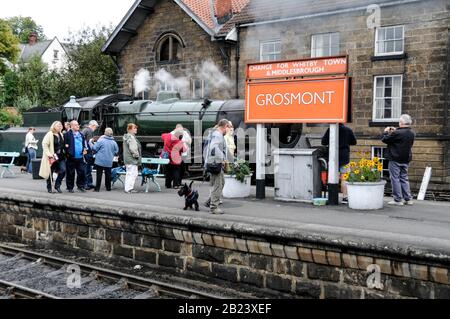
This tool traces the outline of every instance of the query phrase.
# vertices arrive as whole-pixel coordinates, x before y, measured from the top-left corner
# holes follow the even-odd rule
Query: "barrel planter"
[[[251,192],[251,175],[246,175],[243,183],[237,180],[235,175],[224,175],[225,182],[222,194],[224,198],[242,198],[249,197]]]
[[[387,182],[383,180],[379,182],[347,182],[348,202],[349,208],[357,210],[374,210],[383,208],[384,193],[384,189],[386,183]]]

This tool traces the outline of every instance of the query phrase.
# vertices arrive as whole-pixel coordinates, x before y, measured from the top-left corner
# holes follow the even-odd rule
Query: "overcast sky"
[[[44,32],[49,39],[57,36],[59,40],[63,40],[68,37],[69,31],[75,32],[86,26],[93,27],[112,24],[115,28],[131,6],[135,0],[1,0],[0,9],[0,18],[6,18],[19,15],[25,17],[29,16],[40,25],[44,28]]]

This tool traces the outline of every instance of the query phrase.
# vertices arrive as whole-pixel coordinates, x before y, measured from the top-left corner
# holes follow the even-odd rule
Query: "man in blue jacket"
[[[385,128],[381,141],[388,145],[385,157],[389,160],[389,170],[394,200],[387,204],[400,206],[405,205],[413,205],[412,198],[409,184],[408,173],[409,164],[412,159],[412,148],[416,134],[411,129],[412,120],[410,116],[406,114],[400,115],[399,124],[399,128],[389,127]]]
[[[73,192],[75,177],[75,170],[77,174],[76,184],[80,192],[85,192],[85,188],[86,172],[84,155],[86,155],[88,147],[84,136],[79,130],[79,123],[75,120],[70,123],[71,126],[69,131],[64,134],[64,138],[65,146],[67,157],[67,166],[66,171],[67,176],[66,180],[67,188],[70,193],[74,193]]]

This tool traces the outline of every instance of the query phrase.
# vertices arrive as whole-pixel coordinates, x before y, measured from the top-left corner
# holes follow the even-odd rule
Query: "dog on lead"
[[[192,182],[188,186],[185,182],[181,187],[178,192],[178,194],[180,197],[184,196],[185,198],[185,206],[182,210],[187,210],[188,207],[192,209],[194,205],[196,211],[199,211],[198,197],[199,197],[198,191],[192,189],[192,185],[194,181],[190,181]]]

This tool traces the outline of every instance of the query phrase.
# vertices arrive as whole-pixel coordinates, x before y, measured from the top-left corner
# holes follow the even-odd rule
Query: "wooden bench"
[[[13,176],[14,176],[14,172],[10,168],[14,166],[14,162],[15,158],[20,156],[20,153],[16,152],[0,152],[0,157],[10,157],[11,159],[10,163],[0,163],[0,167],[3,169],[1,173],[0,178],[3,178],[5,173],[8,172]]]
[[[151,173],[146,175],[147,176],[142,176],[142,172],[141,172],[137,175],[140,176],[144,179],[145,178],[150,178],[152,183],[156,185],[158,193],[159,192],[161,192],[161,188],[157,181],[154,179],[157,177],[164,177],[164,174],[160,174],[160,171],[161,165],[166,165],[170,163],[169,159],[157,158],[142,158],[141,162],[143,167],[145,167],[145,165],[157,165],[157,169],[153,169]],[[119,176],[117,180],[121,182],[124,186],[124,182],[121,177],[122,176],[127,174],[124,170],[123,172],[119,172],[117,173]],[[149,184],[146,180],[145,182],[146,186],[145,188],[145,192],[148,193]],[[114,181],[113,184],[114,186]]]

